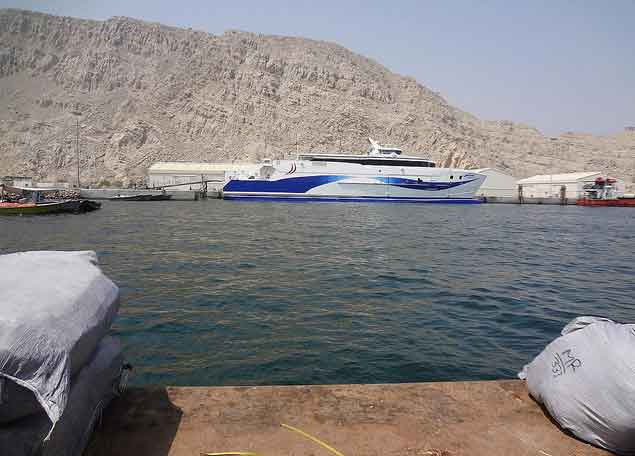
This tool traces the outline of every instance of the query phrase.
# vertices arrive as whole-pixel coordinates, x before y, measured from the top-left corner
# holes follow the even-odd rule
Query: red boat
[[[593,184],[588,184],[584,186],[585,197],[576,200],[576,205],[584,206],[603,207],[635,207],[635,196],[618,196],[615,186],[617,181],[610,177],[606,178],[598,177]]]
[[[605,207],[609,206],[620,207],[635,207],[635,198],[627,198],[605,199],[593,199],[584,198],[576,200],[576,204],[582,206],[594,206]]]

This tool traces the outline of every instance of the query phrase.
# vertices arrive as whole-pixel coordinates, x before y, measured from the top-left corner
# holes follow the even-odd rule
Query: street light
[[[72,111],[73,115],[77,116],[76,123],[76,150],[77,172],[77,188],[80,189],[80,151],[79,128],[79,119],[82,114],[80,111]]]

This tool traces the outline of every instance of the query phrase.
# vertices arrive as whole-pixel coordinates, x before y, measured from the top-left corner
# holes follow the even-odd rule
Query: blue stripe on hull
[[[276,180],[265,180],[255,179],[247,180],[241,179],[231,180],[225,184],[223,191],[242,192],[260,192],[283,193],[304,193],[318,186],[335,182],[349,178],[349,176],[339,175],[313,175],[311,176],[289,177]]]
[[[354,176],[338,175],[311,175],[305,176],[287,177],[275,180],[249,179],[233,179],[226,183],[223,190],[229,192],[286,193],[305,193],[314,188],[331,183],[354,178]],[[427,182],[404,178],[394,177],[374,176],[371,178],[386,185],[416,190],[437,191],[446,190],[470,183],[475,179],[452,182]]]
[[[445,190],[460,186],[474,181],[475,179],[450,182],[426,182],[424,181],[405,178],[391,177],[383,177],[374,177],[375,180],[392,186],[406,188],[416,190],[421,190],[434,191]]]
[[[438,204],[480,204],[482,201],[478,199],[462,198],[428,198],[406,197],[339,197],[317,196],[306,197],[302,196],[296,197],[269,196],[265,195],[223,195],[223,199],[228,200],[255,201],[271,201],[294,202],[369,202],[396,203],[415,203]]]

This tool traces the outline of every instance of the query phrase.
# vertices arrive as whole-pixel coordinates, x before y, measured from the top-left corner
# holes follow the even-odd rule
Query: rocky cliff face
[[[252,160],[293,155],[296,150],[364,152],[368,135],[381,142],[399,144],[409,154],[430,157],[441,164],[453,166],[493,166],[521,177],[538,173],[601,169],[631,181],[635,151],[635,132],[628,131],[604,138],[572,133],[549,139],[533,128],[510,122],[482,121],[447,104],[443,98],[408,77],[397,75],[375,62],[329,42],[231,31],[219,36],[118,17],[99,22],[14,10],[0,10],[0,104],[0,174],[27,174],[46,180],[71,178],[75,164],[74,139],[79,118],[82,175],[88,182],[103,177],[125,181],[138,179],[152,162],[168,160]]]

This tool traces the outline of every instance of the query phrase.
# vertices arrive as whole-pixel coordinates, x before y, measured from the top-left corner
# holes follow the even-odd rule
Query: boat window
[[[451,174],[450,179],[453,179],[453,175],[452,176]]]
[[[377,150],[381,153],[379,154],[386,155],[397,154],[397,155],[401,154],[402,151],[399,149],[379,149]]]
[[[350,158],[346,157],[342,158],[320,157],[310,157],[309,160],[313,162],[330,162],[351,163],[375,166],[388,166],[411,167],[434,167],[436,166],[434,162],[418,160],[412,160],[412,161],[401,159],[392,160],[388,159],[358,158]]]

